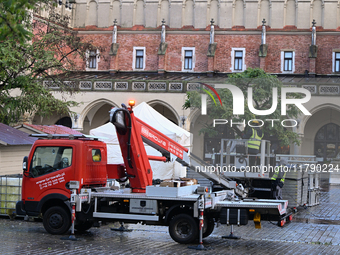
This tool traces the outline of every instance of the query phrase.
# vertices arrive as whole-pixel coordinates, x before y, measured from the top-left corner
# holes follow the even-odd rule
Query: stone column
[[[266,23],[265,19],[263,19],[262,24],[262,25],[261,44],[259,50],[260,64],[260,68],[264,70],[265,72],[265,65],[267,53],[268,45],[266,43],[266,28],[265,23]]]
[[[117,21],[115,18],[114,23],[114,25],[112,37],[112,42],[109,55],[110,55],[110,73],[115,73],[119,69],[118,62],[118,54],[117,56],[119,45],[117,42]]]
[[[158,51],[158,73],[164,73],[166,68],[165,63],[165,56],[167,48],[167,43],[165,42],[166,32],[165,21],[163,18],[162,23],[161,38],[161,42]]]
[[[311,44],[309,48],[309,75],[315,75],[316,69],[316,65],[317,51],[318,47],[316,44],[316,29],[315,25],[316,23],[314,19],[313,18],[312,27],[312,37]]]
[[[208,57],[208,72],[207,70],[208,75],[212,75],[214,71],[215,53],[217,45],[218,44],[214,42],[214,21],[212,18],[210,22],[211,24],[210,37],[210,41],[207,55]]]
[[[261,69],[265,71],[265,67],[266,59],[265,57],[260,57],[260,69]]]

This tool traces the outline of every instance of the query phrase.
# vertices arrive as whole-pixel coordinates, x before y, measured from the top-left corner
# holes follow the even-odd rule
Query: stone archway
[[[61,125],[66,126],[72,128],[72,120],[70,116],[66,114],[59,114],[56,112],[54,112],[49,115],[44,117],[38,114],[35,114],[32,120],[32,124],[37,125]]]
[[[108,100],[104,99],[99,99],[89,104],[83,111],[80,116],[79,122],[83,125],[81,125],[82,129],[82,133],[89,134],[90,129],[96,128],[102,125],[107,123],[109,120],[109,112],[111,108],[117,106],[116,104]]]
[[[338,153],[340,156],[340,126],[336,124],[332,123],[328,123],[319,129],[315,136],[314,143],[314,153],[317,157],[321,158],[325,161],[329,161],[333,158],[337,157]]]
[[[326,105],[321,105],[316,109],[310,112],[313,114],[309,118],[302,122],[303,126],[303,134],[301,148],[301,154],[306,155],[314,155],[317,151],[315,147],[315,140],[317,140],[321,143],[325,143],[330,140],[327,137],[327,129],[323,134],[326,138],[322,138],[322,132],[322,128],[327,128],[327,124],[335,124],[335,126],[340,126],[340,110],[335,107],[331,105],[325,106]],[[322,159],[323,159],[323,156],[321,157],[321,151],[319,154]],[[328,130],[330,132],[331,127]]]
[[[162,101],[158,100],[152,100],[154,101],[149,101],[148,104],[158,112],[171,121],[177,125],[181,126],[180,119],[179,115],[177,113],[173,108],[173,107],[166,103]]]
[[[66,126],[67,127],[72,128],[72,119],[70,117],[66,116],[67,117],[63,117],[58,120],[55,124],[58,125]]]

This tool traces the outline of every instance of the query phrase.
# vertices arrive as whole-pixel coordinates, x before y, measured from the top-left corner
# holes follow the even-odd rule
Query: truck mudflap
[[[15,213],[18,215],[24,216],[26,215],[26,211],[23,210],[23,201],[17,201],[16,205],[16,209]]]

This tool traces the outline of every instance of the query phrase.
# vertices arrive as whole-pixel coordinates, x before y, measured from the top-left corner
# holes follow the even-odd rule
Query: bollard
[[[72,209],[71,216],[71,220],[72,224],[71,229],[71,235],[68,237],[63,237],[59,239],[64,240],[78,241],[79,239],[76,238],[75,235],[75,228],[76,212],[75,207],[76,201],[75,203],[77,193],[77,189],[72,189],[71,200]]]
[[[203,236],[204,218],[204,195],[201,195],[199,201],[199,208],[200,212],[199,217],[199,244],[196,246],[191,246],[187,247],[190,249],[201,250],[206,250],[210,249],[210,247],[208,248],[203,245]]]

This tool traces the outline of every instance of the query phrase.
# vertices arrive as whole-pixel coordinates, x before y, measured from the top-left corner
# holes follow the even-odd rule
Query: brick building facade
[[[112,31],[102,31],[95,33],[91,31],[82,30],[78,33],[87,40],[92,41],[94,45],[105,50],[100,53],[100,60],[97,70],[104,71],[138,71],[133,67],[134,47],[144,48],[145,66],[142,71],[153,72],[157,72],[162,69],[168,72],[182,72],[183,57],[181,49],[185,47],[194,49],[195,53],[193,57],[195,65],[192,70],[187,70],[184,72],[191,72],[204,73],[208,72],[227,73],[234,72],[233,67],[233,52],[236,50],[244,50],[244,68],[249,67],[253,68],[260,67],[269,73],[278,74],[284,73],[297,74],[304,74],[306,70],[311,73],[322,75],[337,74],[334,69],[336,60],[333,55],[340,50],[339,40],[340,32],[334,32],[334,34],[329,34],[326,32],[317,32],[317,57],[312,59],[309,55],[311,40],[311,31],[289,31],[273,32],[269,29],[266,36],[268,49],[266,57],[259,57],[261,41],[261,28],[257,31],[227,31],[215,30],[215,40],[216,46],[215,57],[208,57],[209,39],[209,31],[194,31],[190,30],[172,31],[167,31],[166,39],[167,47],[164,57],[160,57],[158,53],[161,39],[160,30],[156,31],[128,31],[118,28],[117,42],[119,46],[116,57],[109,56],[112,37]],[[282,64],[282,52],[288,51],[294,52],[294,71],[284,71]],[[79,68],[85,68],[85,63],[83,63]],[[260,66],[261,58],[265,65]],[[209,65],[210,58],[213,62]]]
[[[86,132],[108,121],[108,116],[101,114],[112,106],[119,105],[131,95],[138,101],[145,101],[179,125],[182,125],[194,134],[194,152],[198,155],[210,154],[206,145],[208,139],[197,134],[206,119],[198,113],[182,109],[186,92],[194,88],[203,77],[205,82],[223,83],[223,78],[218,75],[244,71],[247,67],[262,68],[268,73],[277,74],[285,85],[308,88],[312,93],[312,99],[306,106],[313,116],[300,116],[299,125],[293,130],[300,134],[302,141],[301,146],[292,146],[289,153],[302,154],[315,154],[318,146],[323,145],[319,158],[334,158],[340,151],[340,140],[332,143],[317,136],[322,128],[328,128],[331,124],[335,134],[340,138],[340,80],[338,76],[340,72],[340,10],[336,2],[315,0],[307,2],[290,0],[277,2],[264,0],[256,2],[235,0],[231,1],[211,0],[199,2],[189,0],[183,1],[164,1],[154,2],[145,0],[133,1],[76,0],[72,7],[70,24],[82,39],[90,41],[97,49],[87,53],[88,61],[78,61],[78,67],[83,73],[76,78],[77,85],[82,92],[76,99],[86,103],[72,110],[78,113],[78,118],[72,119],[73,127]],[[36,115],[33,120],[34,124],[55,124],[56,119],[45,120]],[[312,45],[312,26],[316,29],[315,45]],[[165,32],[162,39],[162,19],[165,19]],[[115,39],[113,22],[116,18],[117,35]],[[64,13],[65,5],[59,5],[60,12]],[[328,154],[328,147],[336,148]],[[264,41],[263,24],[266,30]],[[214,33],[211,26],[212,18]],[[322,122],[318,119],[322,115]]]

